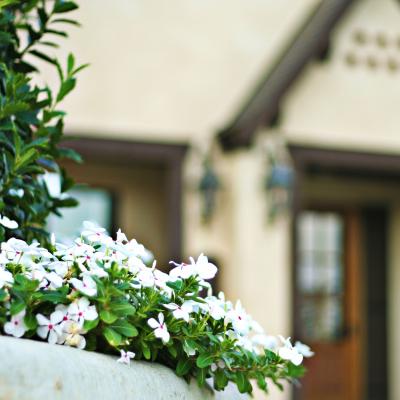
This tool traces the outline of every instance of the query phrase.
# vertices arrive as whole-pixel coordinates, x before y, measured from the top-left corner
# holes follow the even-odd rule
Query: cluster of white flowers
[[[15,281],[9,265],[22,265],[20,273],[30,280],[39,281],[37,291],[54,291],[67,285],[72,301],[68,304],[58,304],[46,315],[39,313],[35,315],[37,323],[36,335],[52,344],[62,344],[82,349],[86,346],[85,333],[85,321],[95,321],[98,317],[98,311],[93,303],[98,292],[97,279],[108,277],[110,269],[117,264],[120,269],[128,271],[132,278],[129,282],[132,288],[139,291],[145,288],[152,288],[163,294],[164,298],[171,301],[162,305],[166,312],[159,312],[157,318],[148,318],[147,325],[152,329],[155,336],[165,344],[171,339],[165,319],[169,312],[175,320],[182,320],[187,323],[200,314],[217,321],[224,321],[225,328],[221,341],[226,337],[236,340],[237,345],[260,354],[266,349],[276,352],[282,359],[289,360],[297,366],[302,362],[303,356],[308,357],[313,354],[307,345],[299,343],[292,345],[290,339],[278,338],[266,335],[258,323],[246,313],[240,302],[233,304],[225,299],[222,292],[217,296],[212,296],[211,287],[207,280],[214,278],[218,269],[202,253],[197,260],[191,258],[188,264],[171,262],[174,266],[167,274],[156,268],[155,261],[150,268],[146,263],[150,258],[148,250],[135,240],[130,240],[119,230],[115,241],[101,228],[90,222],[85,222],[81,236],[71,245],[58,244],[52,237],[53,253],[42,247],[37,243],[28,244],[22,240],[11,239],[1,244],[0,261],[0,289],[11,289]],[[194,278],[200,286],[208,290],[208,296],[203,299],[191,297],[179,304],[174,301],[174,291],[169,283]],[[10,314],[9,319],[4,325],[5,334],[22,337],[28,329],[24,321],[25,309],[14,315]],[[119,362],[128,364],[136,354],[130,351],[121,350]],[[197,350],[186,344],[184,349],[188,356],[195,355]],[[223,361],[212,365],[212,369],[222,368]],[[0,223],[4,224],[9,222],[0,216]]]

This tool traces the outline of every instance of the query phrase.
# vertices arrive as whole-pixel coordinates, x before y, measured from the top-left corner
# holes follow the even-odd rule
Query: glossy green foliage
[[[71,150],[59,147],[62,139],[65,113],[59,107],[60,102],[74,89],[76,82],[76,75],[85,65],[76,67],[74,56],[70,54],[64,67],[48,52],[54,52],[59,40],[68,36],[64,28],[78,23],[69,17],[69,13],[79,7],[74,2],[58,0],[0,0],[0,214],[18,223],[18,228],[10,229],[5,226],[0,226],[0,242],[14,236],[30,242],[35,238],[44,244],[48,243],[48,233],[45,228],[46,220],[50,213],[60,214],[59,208],[75,206],[77,201],[64,195],[74,184],[58,164],[57,160],[66,157],[80,162],[80,156]],[[39,74],[39,67],[44,62],[55,66],[59,80],[58,87],[54,88],[37,86],[35,77]],[[46,171],[58,173],[61,177],[61,197],[52,197],[42,177]]]

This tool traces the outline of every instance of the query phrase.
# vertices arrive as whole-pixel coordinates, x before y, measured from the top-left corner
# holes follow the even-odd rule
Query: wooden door
[[[295,285],[297,337],[311,346],[315,352],[315,356],[305,361],[305,365],[308,371],[295,395],[296,400],[363,400],[363,383],[362,358],[364,317],[362,310],[362,285],[363,281],[360,256],[361,240],[361,224],[359,214],[355,211],[342,212],[328,211],[302,211],[296,220],[296,274]]]

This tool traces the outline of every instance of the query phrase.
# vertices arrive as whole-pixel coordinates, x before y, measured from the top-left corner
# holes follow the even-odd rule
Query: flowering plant
[[[255,380],[260,388],[267,392],[267,379],[282,388],[282,381],[292,381],[301,376],[304,370],[301,364],[303,357],[313,355],[308,347],[298,342],[294,347],[288,339],[266,336],[257,322],[247,314],[238,301],[235,305],[225,299],[222,293],[215,297],[207,280],[215,276],[217,269],[203,254],[196,260],[191,258],[189,264],[172,262],[172,269],[167,273],[157,269],[154,261],[151,267],[146,265],[150,253],[135,240],[128,241],[125,235],[119,230],[114,241],[102,228],[86,222],[81,236],[71,245],[58,244],[52,239],[49,249],[42,248],[36,241],[30,244],[13,237],[1,244],[0,261],[0,327],[9,335],[46,340],[50,343],[120,355],[118,362],[128,364],[132,358],[157,361],[175,370],[178,375],[189,379],[193,377],[203,386],[207,377],[212,377],[215,390],[223,390],[229,381],[235,382],[241,393],[252,392],[251,380]],[[208,292],[206,296],[199,296],[204,291]]]

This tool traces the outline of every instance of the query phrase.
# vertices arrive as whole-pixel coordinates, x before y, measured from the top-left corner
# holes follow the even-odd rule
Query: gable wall
[[[314,145],[367,150],[396,152],[400,150],[400,114],[399,110],[400,88],[400,6],[396,0],[360,0],[350,11],[338,26],[333,36],[330,58],[325,62],[315,62],[311,64],[289,92],[283,106],[283,122],[281,128],[289,141]],[[359,30],[363,32],[366,38],[366,44],[357,43],[354,37]],[[380,47],[377,43],[376,35],[383,35],[387,42],[387,47]],[[391,58],[397,63],[397,71],[389,70],[388,62]],[[371,57],[377,63],[376,67],[370,66],[367,61]],[[350,65],[347,60],[350,54],[355,60],[355,65]]]

